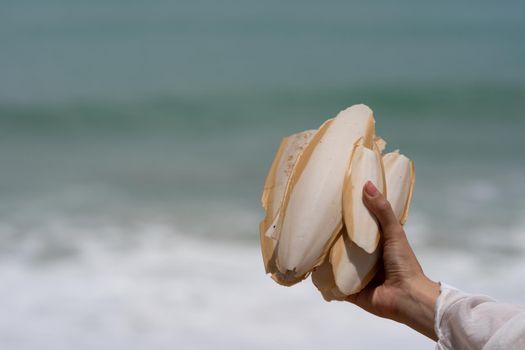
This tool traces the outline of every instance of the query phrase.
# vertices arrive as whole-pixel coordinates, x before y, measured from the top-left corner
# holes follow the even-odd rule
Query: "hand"
[[[434,328],[435,303],[439,294],[439,284],[432,281],[424,275],[423,271],[408,241],[404,230],[392,210],[391,205],[370,181],[364,186],[363,195],[363,201],[370,211],[377,219],[382,232],[383,252],[383,266],[379,270],[377,274],[367,287],[358,293],[349,296],[347,300],[367,311],[381,317],[388,318],[405,324],[432,339],[437,340]]]

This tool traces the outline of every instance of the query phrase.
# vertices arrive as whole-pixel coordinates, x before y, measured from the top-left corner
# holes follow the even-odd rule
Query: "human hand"
[[[390,204],[369,180],[363,188],[363,201],[370,211],[377,219],[382,232],[383,253],[382,266],[372,281],[361,291],[348,297],[348,301],[371,313],[384,318],[388,318],[405,324],[432,339],[437,340],[434,328],[435,303],[439,294],[439,284],[426,277],[408,241],[402,225],[392,210]]]

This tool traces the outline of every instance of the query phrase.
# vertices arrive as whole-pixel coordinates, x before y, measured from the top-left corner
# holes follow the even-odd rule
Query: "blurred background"
[[[0,349],[240,349],[375,349],[380,348],[433,349],[433,343],[402,325],[370,316],[349,303],[325,303],[309,280],[291,288],[280,287],[264,274],[258,243],[258,223],[263,216],[258,196],[280,138],[291,133],[316,127],[342,109],[356,103],[367,103],[375,112],[378,133],[388,141],[387,151],[398,148],[415,161],[417,176],[414,201],[406,230],[428,275],[471,292],[484,293],[509,302],[524,302],[525,288],[525,114],[525,4],[521,1],[404,1],[400,2],[204,0],[184,1],[126,1],[24,0],[0,2]]]

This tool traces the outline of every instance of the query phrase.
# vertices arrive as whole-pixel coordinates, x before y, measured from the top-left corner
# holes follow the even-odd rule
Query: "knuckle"
[[[379,212],[385,213],[390,211],[391,209],[391,205],[384,197],[379,199],[378,200],[376,205]]]

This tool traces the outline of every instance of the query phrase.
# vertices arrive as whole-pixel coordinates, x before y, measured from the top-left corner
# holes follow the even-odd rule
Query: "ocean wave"
[[[124,133],[136,130],[143,131],[160,129],[168,127],[192,127],[200,130],[211,128],[229,128],[239,124],[247,126],[280,122],[288,125],[289,121],[319,122],[333,115],[350,104],[367,103],[375,109],[379,118],[410,120],[442,120],[469,121],[490,119],[494,121],[511,120],[518,122],[523,119],[521,103],[525,95],[525,89],[522,84],[499,82],[454,83],[413,83],[393,84],[383,82],[375,84],[365,83],[348,85],[319,83],[315,88],[301,87],[267,87],[251,90],[232,88],[215,91],[200,90],[193,92],[163,91],[125,98],[121,97],[93,97],[83,96],[78,98],[41,100],[21,100],[5,98],[0,99],[0,126],[7,128],[44,133],[63,130],[76,131],[98,130]],[[497,120],[492,119],[497,114]]]
[[[246,347],[261,349],[271,347],[282,348],[313,349],[322,344],[330,344],[336,347],[346,343],[361,347],[394,344],[432,348],[430,342],[396,325],[372,318],[348,304],[326,304],[308,281],[294,288],[284,288],[276,285],[264,274],[257,247],[219,243],[172,234],[172,227],[150,226],[131,249],[117,250],[99,241],[83,241],[81,255],[52,264],[27,265],[14,261],[4,261],[0,267],[0,276],[3,282],[0,288],[1,308],[11,316],[0,321],[0,346],[12,349],[31,349],[36,344],[52,349],[89,348],[112,349],[139,349],[146,345],[161,349],[175,348],[182,349],[239,348]],[[379,328],[382,334],[380,338],[374,336]]]
[[[0,307],[11,317],[0,320],[0,347],[14,349],[31,349],[36,344],[52,349],[89,348],[112,349],[140,349],[146,345],[161,349],[173,348],[184,349],[237,348],[248,347],[258,349],[269,348],[315,349],[319,346],[373,348],[389,347],[431,349],[433,343],[402,326],[386,320],[378,319],[347,303],[325,303],[309,280],[291,288],[280,287],[264,274],[259,248],[255,245],[232,241],[220,241],[183,233],[175,226],[160,222],[133,226],[79,227],[77,223],[56,222],[40,229],[61,232],[56,237],[68,242],[75,236],[75,253],[50,260],[27,259],[33,246],[38,251],[38,240],[51,244],[48,234],[33,234],[33,244],[23,242],[28,251],[24,257],[0,259]],[[525,290],[525,259],[511,258],[496,261],[477,256],[475,251],[424,246],[425,223],[416,217],[408,230],[425,269],[430,276],[473,292],[482,292],[509,301],[519,301]],[[522,236],[524,225],[514,229],[513,240],[508,244],[525,246]]]

